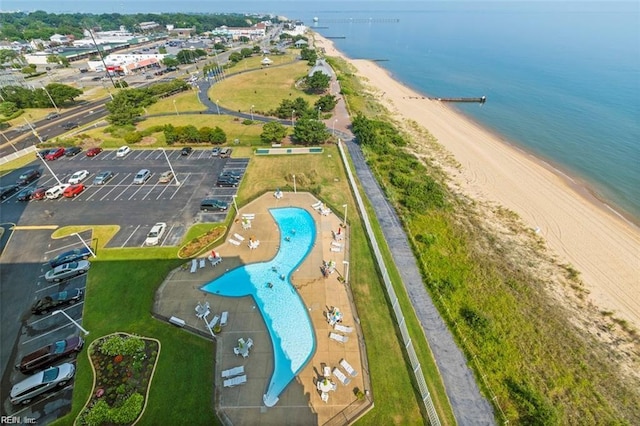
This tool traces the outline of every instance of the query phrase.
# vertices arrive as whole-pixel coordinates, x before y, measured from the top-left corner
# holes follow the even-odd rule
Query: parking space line
[[[142,198],[142,200],[145,200],[148,195],[158,186],[158,183],[156,182],[147,193],[148,194],[145,194]]]
[[[54,253],[52,252],[60,251],[66,249],[70,247],[78,246],[79,244],[79,243],[76,239],[73,243],[65,245],[66,246],[57,247],[56,249],[48,250],[50,251],[45,251],[45,254]]]
[[[163,246],[164,246],[164,244],[168,238],[170,236],[171,232],[175,226],[173,224],[166,233],[164,238],[160,245]]]
[[[45,287],[43,287],[35,291],[36,293],[40,292],[45,291],[54,287],[57,287],[61,284],[57,283],[55,283]],[[37,278],[40,278],[44,276],[41,276]]]
[[[136,154],[138,155],[134,156],[135,161],[136,160],[137,160],[147,152],[147,150],[142,150],[138,151],[134,151],[138,153]]]
[[[180,184],[173,193],[170,197],[170,199],[173,199],[174,197],[180,189],[186,182],[191,175],[191,173],[188,173],[186,177],[182,180]]]
[[[43,316],[43,317],[30,323],[28,323],[25,325],[29,327],[31,326],[49,318],[52,315],[46,315],[48,316]],[[76,303],[64,309],[62,309],[62,311],[66,311],[74,307],[83,305],[84,304],[84,300],[81,301]]]
[[[24,341],[22,344],[27,344],[47,335],[71,326],[75,326],[73,324],[69,322],[69,323],[63,325],[56,328],[45,333],[42,333],[30,339]],[[83,318],[78,318],[80,319],[73,319],[78,322]]]
[[[144,184],[140,185],[135,185],[139,187],[128,199],[129,200],[130,200],[141,190],[147,185]],[[149,179],[151,179],[150,177]]]
[[[127,239],[122,245],[121,247],[125,247],[127,243],[131,238],[137,231],[140,227],[142,225],[138,225]]]

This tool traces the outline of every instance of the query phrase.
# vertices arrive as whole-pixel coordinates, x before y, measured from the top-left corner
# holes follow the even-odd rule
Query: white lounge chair
[[[340,332],[345,333],[350,333],[353,331],[353,327],[341,325],[341,324],[336,323],[334,326],[334,329]]]
[[[318,201],[310,206],[312,207],[312,208],[316,210],[320,209],[323,205],[324,204],[320,201]]]
[[[321,398],[326,404],[328,401],[329,397],[328,393],[324,392],[322,392],[321,394]]]
[[[331,209],[325,208],[320,210],[321,215],[326,216],[327,216],[332,213]]]
[[[229,239],[228,242],[236,246],[240,246],[241,243],[233,239]]]
[[[199,268],[204,268],[205,266],[205,259],[203,258],[202,257],[199,261]]]
[[[191,273],[195,273],[197,269],[198,265],[197,266],[197,261],[196,259],[192,259],[191,269],[190,271]]]
[[[225,378],[229,378],[240,375],[244,374],[244,366],[239,366],[227,370],[223,370],[222,373],[222,377]]]
[[[340,369],[336,367],[333,371],[333,375],[345,386],[349,384],[351,380],[351,379],[346,376]]]
[[[236,356],[240,355],[241,353],[240,349],[237,347],[232,348],[234,349],[234,352]]]
[[[245,222],[243,219],[242,227],[244,230],[251,229],[251,221],[247,219]]]
[[[248,338],[246,344],[247,344],[247,348],[250,349],[252,348],[254,344],[252,339],[250,338]]]
[[[241,235],[237,233],[233,233],[235,234],[233,235],[235,239],[241,242],[244,241],[245,238]]]
[[[329,366],[327,365],[325,365],[323,369],[323,376],[328,379],[329,378],[331,374],[331,370]]]
[[[214,316],[214,317],[207,325],[209,329],[213,329],[215,327],[219,320],[219,316],[217,315]]]
[[[247,378],[245,374],[240,376],[234,377],[230,379],[224,380],[223,386],[226,387],[233,387],[239,385],[245,384],[247,382]]]
[[[209,256],[209,258],[208,258],[211,263],[211,264],[214,268],[216,266],[222,262],[222,258],[221,257],[217,257]]]
[[[342,249],[337,247],[331,247],[330,250],[332,252],[341,252]]]
[[[335,333],[331,332],[329,337],[333,340],[338,341],[336,342],[344,343],[348,341],[348,337]]]
[[[333,241],[332,243],[331,241],[331,246],[334,247],[342,248],[343,246],[343,244],[341,243],[339,243],[335,241]]]
[[[255,214],[249,213],[245,213],[247,214],[242,214],[242,219],[246,219],[251,220],[255,219]]]
[[[356,370],[344,359],[343,358],[340,362],[340,364],[351,377],[356,377],[358,374]]]
[[[223,313],[222,311],[220,322],[220,326],[222,327],[227,325],[228,317],[228,311],[224,311]]]

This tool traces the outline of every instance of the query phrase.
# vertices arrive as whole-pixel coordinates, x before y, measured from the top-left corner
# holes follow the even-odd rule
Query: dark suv
[[[16,183],[21,186],[24,186],[38,179],[41,175],[40,171],[36,169],[31,169],[20,175]]]
[[[221,200],[215,199],[206,199],[201,201],[200,208],[203,211],[212,211],[216,210],[221,211],[227,210],[228,206],[228,203]]]
[[[24,356],[16,366],[17,369],[24,374],[29,374],[42,369],[51,365],[60,359],[71,356],[72,354],[80,351],[83,347],[84,341],[81,337],[76,336],[63,340],[53,342],[30,353]]]
[[[69,290],[56,293],[46,296],[39,300],[32,306],[31,311],[34,314],[40,315],[45,314],[58,307],[68,305],[74,304],[82,298],[82,289],[78,288],[74,288]]]

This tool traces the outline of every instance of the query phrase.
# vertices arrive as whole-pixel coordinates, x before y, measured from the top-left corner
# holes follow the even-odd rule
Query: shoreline
[[[496,204],[516,212],[525,226],[539,233],[552,255],[559,258],[559,263],[568,264],[580,272],[580,278],[588,292],[587,298],[602,311],[614,312],[615,316],[627,321],[640,330],[640,285],[638,261],[640,250],[640,229],[636,219],[612,207],[583,181],[564,171],[545,158],[541,158],[484,126],[451,106],[427,99],[420,93],[393,77],[392,73],[372,61],[351,59],[335,48],[333,42],[314,32],[317,44],[324,48],[327,55],[340,57],[352,65],[363,82],[375,89],[374,97],[399,121],[411,120],[428,130],[442,148],[454,158],[460,166],[453,173],[447,172],[451,181],[466,195],[475,200]]]

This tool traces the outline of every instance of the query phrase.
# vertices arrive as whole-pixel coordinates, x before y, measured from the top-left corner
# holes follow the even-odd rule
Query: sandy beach
[[[475,200],[500,205],[518,214],[526,226],[537,232],[544,240],[549,251],[557,257],[559,263],[569,264],[578,271],[588,294],[588,300],[600,310],[612,312],[615,317],[625,320],[640,330],[640,229],[619,215],[590,194],[586,188],[546,163],[511,144],[444,104],[426,99],[423,94],[416,92],[394,80],[388,72],[371,61],[350,59],[336,49],[330,41],[315,33],[317,46],[325,49],[326,55],[344,58],[356,67],[358,75],[370,85],[378,89],[377,99],[400,120],[412,120],[428,130],[448,152],[452,154],[460,166],[451,177],[461,192]]]

